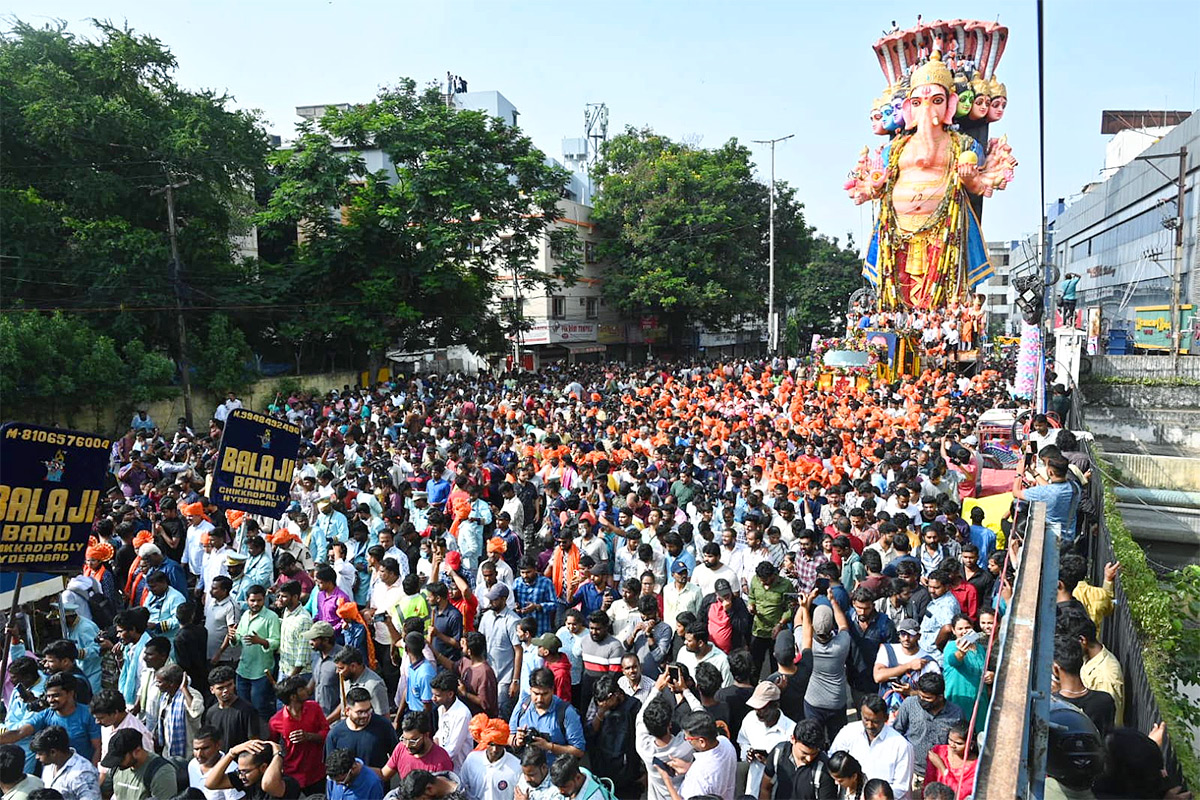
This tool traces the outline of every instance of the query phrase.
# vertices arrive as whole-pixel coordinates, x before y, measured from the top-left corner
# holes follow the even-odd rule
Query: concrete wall
[[[1194,458],[1107,452],[1104,458],[1120,469],[1123,480],[1132,485],[1150,488],[1171,489],[1183,491],[1200,491],[1200,459]]]
[[[1180,377],[1200,380],[1200,356],[1180,355],[1177,367],[1173,364],[1173,358],[1169,355],[1134,355],[1118,356],[1096,355],[1091,357],[1092,375],[1108,377],[1145,378],[1165,378]]]
[[[261,411],[274,400],[277,389],[283,381],[298,382],[305,391],[314,390],[323,393],[335,388],[340,390],[344,385],[359,385],[359,372],[340,371],[323,374],[267,378],[254,383],[240,397],[245,407]],[[124,433],[128,428],[130,418],[117,408],[85,408],[63,422],[84,431],[113,435]],[[174,397],[148,404],[147,411],[162,430],[175,430],[176,420],[184,414],[183,394],[177,393]],[[193,390],[193,429],[204,428],[219,403],[224,400],[224,396],[214,396],[203,390]]]
[[[1200,408],[1200,386],[1145,386],[1129,384],[1120,385],[1106,384],[1086,384],[1082,388],[1087,404],[1143,409],[1147,408],[1164,409],[1193,409]]]
[[[1200,450],[1200,409],[1176,409],[1140,408],[1088,405],[1084,412],[1088,429],[1097,437],[1160,444],[1168,444],[1186,448]]]

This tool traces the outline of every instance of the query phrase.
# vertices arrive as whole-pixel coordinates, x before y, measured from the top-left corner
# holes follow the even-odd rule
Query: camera
[[[15,689],[19,693],[27,708],[31,712],[38,712],[48,708],[48,704],[43,697],[34,693],[29,689],[16,684]]]

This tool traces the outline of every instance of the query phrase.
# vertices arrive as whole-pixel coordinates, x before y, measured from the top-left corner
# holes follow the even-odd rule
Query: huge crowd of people
[[[368,798],[498,800],[865,798],[971,798],[998,655],[993,634],[1007,609],[1020,540],[1018,517],[965,510],[962,492],[980,413],[1014,405],[998,371],[970,375],[931,370],[890,383],[825,392],[785,363],[739,361],[713,364],[583,365],[543,372],[412,377],[365,388],[279,397],[265,410],[300,425],[304,436],[287,513],[277,519],[217,508],[210,500],[212,466],[227,415],[242,403],[233,392],[199,428],[161,426],[142,411],[112,448],[110,496],[86,552],[86,566],[53,606],[57,620],[13,618],[0,763],[2,798]],[[1051,782],[1068,797],[1168,797],[1158,783],[1132,783],[1127,754],[1144,753],[1135,773],[1162,782],[1144,756],[1146,736],[1123,728],[1124,685],[1118,661],[1097,641],[1119,565],[1109,564],[1102,587],[1085,581],[1096,501],[1091,462],[1072,434],[1038,417],[1032,435],[1040,445],[1016,494],[1047,503],[1049,527],[1063,547],[1054,671],[1056,696],[1092,748],[1090,763],[1076,755]]]

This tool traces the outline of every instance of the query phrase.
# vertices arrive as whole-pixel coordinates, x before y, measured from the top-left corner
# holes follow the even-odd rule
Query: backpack
[[[153,797],[151,785],[160,770],[168,766],[172,767],[175,773],[176,787],[177,792],[185,791],[190,783],[187,764],[182,760],[156,755],[151,760],[143,774],[143,778],[148,796]]]
[[[902,693],[891,688],[891,683],[897,682],[911,684],[909,676],[905,675],[879,685],[879,696],[884,699],[888,709],[889,715],[894,715],[905,698]],[[885,642],[881,645],[886,649],[888,661],[887,668],[894,668],[899,662],[892,643]]]
[[[785,741],[776,745],[771,754],[771,762],[775,776],[779,774],[782,759],[786,753],[791,753],[791,743]],[[818,795],[820,781],[823,771],[826,767],[823,755],[819,755],[814,763],[814,768],[812,772],[812,787],[814,796]],[[772,789],[772,797],[777,798],[778,780],[773,780]]]
[[[110,598],[101,592],[90,588],[86,598],[93,622],[103,631],[111,626],[115,618],[116,610]]]

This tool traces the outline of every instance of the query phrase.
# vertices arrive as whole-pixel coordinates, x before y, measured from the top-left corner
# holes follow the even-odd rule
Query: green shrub
[[[1134,540],[1122,518],[1112,486],[1115,470],[1107,461],[1096,459],[1105,475],[1105,519],[1115,555],[1121,564],[1121,581],[1134,625],[1138,633],[1147,677],[1184,776],[1190,786],[1196,786],[1200,780],[1200,764],[1193,749],[1191,726],[1200,725],[1200,708],[1179,689],[1182,684],[1200,685],[1200,581],[1200,567],[1192,565],[1170,574],[1164,584],[1150,567],[1143,550]]]

